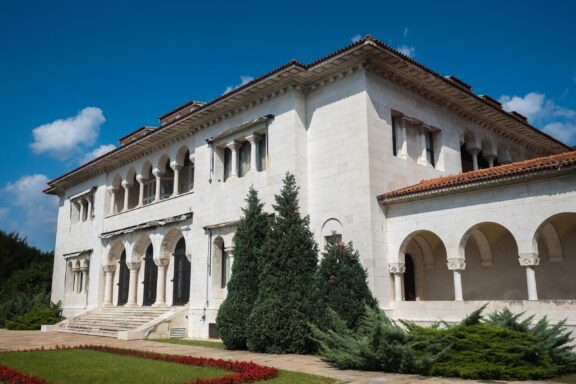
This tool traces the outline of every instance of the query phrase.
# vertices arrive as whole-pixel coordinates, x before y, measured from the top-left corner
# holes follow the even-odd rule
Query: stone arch
[[[446,265],[447,254],[444,242],[436,233],[428,230],[418,230],[411,233],[405,237],[398,251],[398,260],[401,265],[407,267],[408,254],[410,257],[411,265],[408,269],[414,276],[403,275],[403,283],[405,288],[404,293],[404,299],[415,300],[451,300],[452,296],[451,277]],[[407,284],[416,286],[412,288],[415,294],[408,292],[406,283]],[[408,297],[409,293],[415,297]]]
[[[117,237],[112,243],[110,247],[106,256],[105,265],[112,265],[116,263],[120,258],[121,255],[124,250],[125,252],[125,246],[123,242],[119,239]]]
[[[472,226],[461,236],[457,254],[459,259],[465,262],[465,268],[462,272],[463,297],[467,300],[522,300],[527,298],[525,278],[525,272],[519,262],[518,243],[512,232],[502,224],[491,221],[483,221]]]
[[[190,151],[187,145],[182,145],[177,151],[174,157],[174,161],[179,165],[184,165],[187,157],[189,160],[190,155]]]
[[[136,263],[141,261],[145,256],[149,245],[153,245],[150,236],[147,234],[141,234],[134,243],[131,254],[127,255],[130,262]]]
[[[341,223],[338,219],[334,218],[329,218],[331,219],[326,220],[322,226],[321,232],[322,236],[322,240],[324,245],[330,242],[338,242],[343,240],[343,227]]]
[[[152,171],[153,167],[151,162],[148,160],[146,160],[142,166],[141,169],[140,174],[143,179],[147,180],[151,178],[152,176]]]
[[[169,229],[162,239],[160,257],[164,259],[170,259],[174,252],[179,240],[184,237],[182,232],[180,228],[174,227]]]
[[[540,224],[534,234],[534,240],[539,263],[534,268],[539,299],[550,300],[576,300],[576,281],[573,276],[576,269],[576,213],[572,212],[554,213]]]
[[[169,167],[170,163],[170,157],[166,154],[165,153],[161,155],[156,164],[156,166],[155,168],[159,170],[161,173],[165,173]]]

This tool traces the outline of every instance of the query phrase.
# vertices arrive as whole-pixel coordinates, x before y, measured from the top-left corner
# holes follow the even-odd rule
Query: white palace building
[[[470,85],[453,76],[443,76],[368,35],[361,40],[307,65],[292,61],[208,103],[191,101],[160,117],[160,126],[141,128],[120,139],[120,147],[49,182],[45,192],[59,197],[52,301],[61,301],[67,321],[43,329],[98,334],[126,339],[148,337],[218,337],[214,319],[225,295],[234,255],[234,233],[250,185],[257,188],[268,212],[287,172],[295,173],[299,186],[302,211],[311,217],[311,228],[320,246],[335,239],[353,242],[368,273],[370,286],[380,305],[392,317],[427,323],[439,320],[455,321],[487,302],[489,311],[505,306],[556,321],[566,318],[569,326],[576,327],[576,151],[530,125],[523,115],[503,110],[499,102],[488,96],[475,94]]]

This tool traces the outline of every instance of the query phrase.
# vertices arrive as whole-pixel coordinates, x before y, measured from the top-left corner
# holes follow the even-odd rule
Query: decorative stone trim
[[[456,270],[465,270],[466,266],[465,260],[463,259],[448,259],[447,264],[448,269],[453,271]]]
[[[523,253],[525,254],[520,254],[518,259],[521,266],[527,266],[525,267],[532,266],[538,266],[540,260],[537,253]]]
[[[116,269],[116,265],[104,265],[102,268],[104,273],[111,273],[115,271]]]
[[[401,274],[405,273],[405,268],[406,270],[405,264],[400,262],[396,262],[392,263],[388,263],[389,272],[393,274]]]
[[[140,268],[141,262],[127,262],[126,264],[128,268],[128,269],[133,270],[138,270]]]

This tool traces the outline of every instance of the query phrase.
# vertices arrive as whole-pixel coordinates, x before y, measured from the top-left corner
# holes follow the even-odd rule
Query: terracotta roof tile
[[[502,179],[514,176],[526,175],[532,173],[565,169],[572,167],[576,167],[576,151],[572,151],[554,155],[532,159],[484,169],[426,180],[414,185],[386,193],[377,197],[379,201],[384,202],[394,199],[422,193],[442,190],[455,187],[460,187],[477,183]]]

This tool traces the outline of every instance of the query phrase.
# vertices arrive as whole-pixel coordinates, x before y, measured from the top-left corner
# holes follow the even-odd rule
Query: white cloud
[[[541,114],[544,108],[544,103],[545,95],[539,93],[531,92],[522,97],[514,95],[514,96],[503,95],[499,98],[499,102],[502,103],[503,109],[507,111],[515,111],[525,116],[529,119],[533,119]]]
[[[246,84],[255,79],[251,76],[247,75],[244,75],[240,76],[240,83],[235,86],[228,86],[224,92],[223,94],[225,94],[230,92],[233,90]]]
[[[59,119],[47,124],[36,127],[33,131],[34,141],[30,146],[35,153],[46,153],[60,159],[66,159],[77,153],[82,145],[89,146],[95,143],[100,131],[100,127],[106,120],[101,109],[94,107],[87,107],[82,110],[75,116],[63,119]]]
[[[408,27],[405,27],[403,33],[404,38],[407,38],[408,36],[409,31]]]
[[[85,156],[81,159],[79,163],[82,164],[86,163],[103,155],[115,149],[116,147],[115,145],[111,144],[105,144],[107,145],[102,145],[85,154]]]
[[[0,207],[0,219],[4,219],[8,214],[10,210],[8,209],[10,208]]]
[[[361,40],[362,38],[363,37],[359,34],[354,35],[351,39],[351,42],[354,43],[355,43]]]
[[[531,92],[523,96],[515,96],[503,95],[499,99],[506,111],[516,111],[527,117],[533,123],[538,126],[542,126],[543,131],[562,141],[571,145],[575,145],[576,135],[576,110],[558,106],[553,100],[547,99],[543,93]]]
[[[543,131],[562,141],[567,143],[572,141],[570,140],[575,136],[576,132],[576,123],[554,122],[548,124],[544,126]]]
[[[415,55],[415,51],[416,51],[415,47],[404,45],[402,45],[396,48],[396,49],[402,53],[403,54],[411,58],[413,58]]]
[[[47,187],[48,178],[42,174],[35,174],[33,175],[26,175],[15,181],[7,184],[1,191],[4,202],[8,207],[0,209],[4,210],[4,219],[2,224],[9,230],[17,232],[28,239],[32,245],[38,246],[49,251],[53,246],[56,226],[58,199],[54,196],[45,195],[42,191]]]

